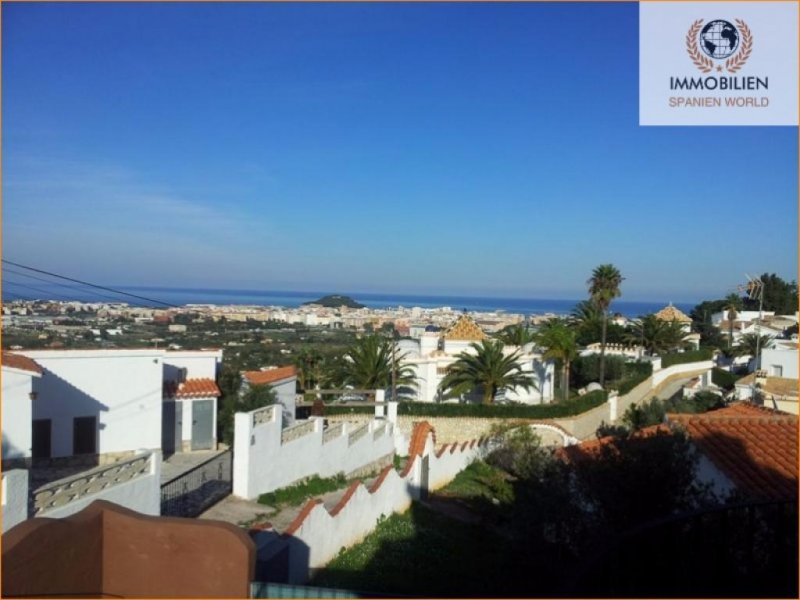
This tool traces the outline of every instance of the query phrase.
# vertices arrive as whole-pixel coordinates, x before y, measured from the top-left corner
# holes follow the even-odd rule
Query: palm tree
[[[728,328],[728,349],[730,349],[732,345],[733,337],[734,321],[738,315],[738,311],[742,309],[742,298],[734,293],[730,293],[725,299],[726,304],[724,308],[727,312]]]
[[[298,377],[301,389],[305,391],[309,389],[313,389],[315,385],[319,383],[322,357],[319,351],[313,348],[303,347],[295,358],[295,364],[298,369]]]
[[[594,269],[590,278],[587,282],[591,301],[602,313],[603,318],[602,324],[599,385],[604,386],[605,376],[605,351],[607,331],[608,309],[613,299],[621,296],[620,286],[624,279],[618,269],[613,264],[602,264]]]
[[[567,400],[569,396],[570,364],[578,354],[577,336],[575,330],[569,327],[567,323],[560,319],[552,319],[542,326],[537,333],[536,340],[537,344],[544,350],[543,359],[560,361],[562,373],[562,387],[563,399]]]
[[[483,404],[491,404],[498,391],[508,388],[520,387],[526,390],[537,389],[532,374],[523,372],[519,361],[520,355],[517,351],[507,355],[503,352],[504,344],[499,340],[486,340],[479,343],[472,343],[471,347],[474,352],[464,351],[457,356],[458,360],[449,367],[448,371],[438,387],[445,397],[457,397],[480,388],[483,395]]]
[[[520,324],[516,324],[506,327],[497,334],[497,339],[501,340],[505,345],[517,346],[521,347],[534,341],[534,333],[524,325]]]
[[[674,321],[666,321],[658,319],[653,313],[639,318],[633,326],[633,330],[628,335],[626,341],[633,345],[641,344],[649,354],[660,354],[672,351],[688,346],[685,340],[686,334],[681,323]]]
[[[350,385],[360,389],[387,389],[391,386],[393,366],[392,359],[392,347],[394,342],[379,335],[369,335],[356,340],[345,353],[339,369],[339,379],[343,385]],[[398,393],[408,394],[415,385],[415,376],[413,370],[407,366],[400,366],[405,354],[395,353],[394,368],[396,372],[396,380],[398,388]]]
[[[770,345],[774,338],[768,335],[759,335],[755,333],[750,333],[742,336],[737,347],[735,349],[737,355],[744,356],[750,355],[756,359],[756,365],[758,365],[758,358],[757,354],[762,350]]]
[[[586,345],[600,341],[601,337],[603,316],[602,311],[590,300],[585,300],[577,303],[568,318],[568,322],[577,329],[577,340],[579,344]]]

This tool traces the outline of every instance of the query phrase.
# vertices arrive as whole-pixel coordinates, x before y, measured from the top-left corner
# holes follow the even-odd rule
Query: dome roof
[[[675,321],[683,323],[691,323],[691,318],[671,304],[656,313],[655,317],[664,321]]]
[[[480,327],[475,322],[472,318],[463,313],[454,324],[445,332],[444,337],[447,340],[472,341],[480,341],[486,339],[486,335]]]

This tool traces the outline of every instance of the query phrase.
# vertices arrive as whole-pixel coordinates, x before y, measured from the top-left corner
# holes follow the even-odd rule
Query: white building
[[[41,366],[41,375],[32,380],[31,414],[26,427],[12,420],[3,423],[3,439],[30,434],[30,456],[35,459],[95,458],[100,463],[110,462],[142,450],[178,450],[216,447],[216,418],[218,389],[215,382],[221,351],[187,352],[170,352],[154,349],[96,349],[92,350],[21,350],[17,353]],[[180,414],[180,428],[177,433],[175,423],[164,416]],[[163,445],[172,436],[182,442],[175,448]],[[4,381],[3,404],[14,397],[12,391],[7,392]],[[12,368],[4,364],[3,372]]]
[[[279,402],[283,408],[283,425],[288,426],[295,422],[297,370],[295,366],[265,368],[259,371],[248,371],[242,372],[242,393],[245,393],[250,386],[269,385],[275,392]]]
[[[422,334],[418,340],[401,340],[398,344],[398,351],[403,357],[401,366],[411,368],[416,376],[415,400],[425,402],[436,402],[439,398],[439,385],[446,374],[448,367],[458,360],[458,355],[462,352],[475,352],[470,344],[487,339],[486,335],[474,321],[466,315],[462,315],[450,328],[443,332],[427,332]],[[553,399],[554,367],[552,362],[542,360],[541,355],[533,351],[533,346],[529,344],[523,348],[508,346],[503,350],[507,355],[520,351],[520,361],[523,373],[532,373],[537,389],[525,390],[521,388],[509,389],[501,393],[503,398],[510,401],[532,404],[548,403]]]
[[[2,356],[2,460],[4,469],[15,464],[27,466],[32,456],[31,426],[32,420],[32,408],[34,400],[33,385],[34,380],[41,378],[43,369],[36,362],[26,357],[4,352]]]
[[[761,369],[766,370],[768,377],[779,377],[793,379],[798,379],[798,347],[796,343],[787,344],[781,343],[773,343],[771,347],[761,350]]]
[[[736,316],[735,320],[744,323],[748,323],[759,318],[759,314],[766,318],[766,317],[770,317],[775,315],[774,311],[764,311],[760,314],[759,311],[736,311]],[[712,325],[723,328],[721,324],[728,321],[728,310],[711,314],[711,321]]]

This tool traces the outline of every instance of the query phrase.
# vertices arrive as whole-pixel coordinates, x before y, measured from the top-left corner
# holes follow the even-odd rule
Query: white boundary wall
[[[146,515],[160,516],[161,490],[160,480],[161,460],[160,452],[153,452],[93,469],[48,485],[36,491],[35,502],[40,503],[39,496],[44,491],[53,490],[53,496],[47,499],[47,504],[60,504],[57,506],[45,506],[36,513],[35,517],[62,518],[78,512],[96,500],[106,500]],[[146,459],[146,464],[132,472],[127,469],[129,465],[136,466],[139,459]]]
[[[2,531],[4,532],[12,527],[28,518],[28,471],[23,469],[15,469],[2,472]]]
[[[307,581],[310,569],[323,567],[342,550],[359,542],[375,528],[380,517],[407,510],[412,501],[420,498],[422,492],[443,487],[472,462],[486,454],[488,443],[475,441],[445,446],[434,452],[434,439],[432,428],[427,435],[422,453],[411,458],[403,473],[399,473],[392,467],[387,466],[369,490],[359,481],[350,487],[338,505],[329,511],[317,500],[310,501],[284,535],[289,547],[289,583],[301,584]]]
[[[362,426],[345,423],[336,424],[323,433],[323,419],[315,416],[283,430],[281,419],[282,406],[274,405],[246,413],[235,413],[234,433],[233,494],[242,498],[253,499],[263,494],[312,476],[330,477],[340,473],[349,474],[394,453],[393,425],[385,420],[374,420]]]

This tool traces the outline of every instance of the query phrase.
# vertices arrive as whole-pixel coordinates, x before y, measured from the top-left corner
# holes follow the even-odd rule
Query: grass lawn
[[[322,478],[314,476],[303,482],[260,495],[257,502],[279,510],[286,507],[299,505],[311,498],[347,487],[350,482],[342,474],[329,478]]]
[[[514,502],[514,491],[507,474],[500,470],[482,461],[475,461],[457,475],[454,480],[445,487],[437,491],[436,495],[451,497],[457,497],[470,503],[481,504],[485,501],[495,499],[504,504]]]
[[[533,587],[526,592],[527,583],[522,583],[516,574],[524,574],[525,581],[529,581],[531,567],[521,565],[508,541],[479,526],[462,523],[435,512],[415,502],[406,513],[393,515],[381,521],[377,527],[361,544],[344,551],[323,569],[316,573],[309,585],[345,589],[376,594],[443,596],[473,596],[494,597],[500,595],[534,595]]]

